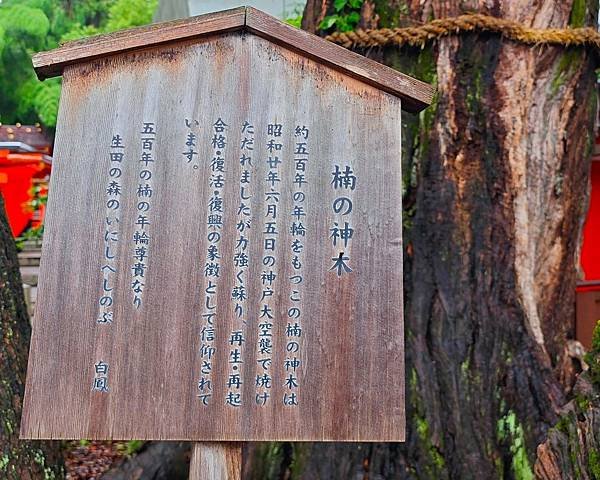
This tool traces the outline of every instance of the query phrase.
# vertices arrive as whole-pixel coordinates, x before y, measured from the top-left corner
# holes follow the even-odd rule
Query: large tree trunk
[[[255,447],[248,478],[367,479],[411,478],[454,479],[532,478],[534,472],[545,478],[600,478],[599,429],[600,410],[594,399],[598,386],[579,387],[577,401],[568,405],[574,380],[566,347],[574,332],[574,299],[581,226],[587,203],[589,156],[594,134],[595,96],[594,53],[583,49],[539,48],[512,42],[493,34],[475,33],[443,38],[423,50],[390,48],[366,52],[387,64],[438,85],[437,103],[417,118],[406,115],[404,165],[406,193],[404,201],[405,235],[405,313],[407,352],[407,401],[408,436],[405,444],[360,444],[266,445]],[[419,22],[476,11],[514,20],[540,28],[595,25],[597,2],[590,0],[412,0],[363,6],[363,24],[371,24],[373,8],[383,26]],[[332,9],[333,0],[308,0],[304,28],[314,31],[325,12]]]
[[[118,464],[102,475],[102,480],[188,480],[191,451],[191,444],[187,442],[148,442],[142,451]]]
[[[19,441],[19,431],[31,329],[24,299],[16,249],[6,218],[3,199],[0,195],[0,336],[2,340],[0,347],[0,478],[13,480],[48,479],[62,478],[62,458],[60,452],[60,443]]]

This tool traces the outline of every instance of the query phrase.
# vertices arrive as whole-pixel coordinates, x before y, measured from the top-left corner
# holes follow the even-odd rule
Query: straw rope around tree
[[[422,46],[431,41],[441,37],[467,32],[479,31],[499,34],[506,38],[526,44],[541,45],[583,46],[600,47],[600,33],[592,28],[537,29],[524,26],[516,21],[498,18],[482,14],[467,14],[456,17],[434,20],[424,25],[411,27],[389,29],[387,28],[350,31],[351,32],[335,32],[325,38],[347,48],[364,48],[378,46],[399,46],[403,45]]]

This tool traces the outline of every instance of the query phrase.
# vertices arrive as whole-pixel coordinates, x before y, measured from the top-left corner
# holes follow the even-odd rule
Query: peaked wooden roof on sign
[[[33,64],[39,78],[43,79],[61,75],[66,66],[87,61],[106,56],[173,42],[233,31],[248,31],[271,41],[401,98],[403,109],[412,112],[419,112],[431,104],[434,91],[430,85],[325,40],[317,36],[290,26],[267,14],[251,7],[240,7],[234,9],[168,22],[101,35],[67,43],[54,50],[33,55]]]

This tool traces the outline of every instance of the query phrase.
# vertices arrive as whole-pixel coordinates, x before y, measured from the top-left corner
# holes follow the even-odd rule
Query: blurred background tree
[[[39,122],[49,129],[55,128],[60,92],[61,79],[51,79],[41,83],[36,77],[31,64],[31,55],[38,51],[56,48],[60,43],[100,33],[104,33],[149,23],[156,8],[158,0],[2,0],[0,4],[0,91],[4,93],[0,97],[0,123],[34,123]]]

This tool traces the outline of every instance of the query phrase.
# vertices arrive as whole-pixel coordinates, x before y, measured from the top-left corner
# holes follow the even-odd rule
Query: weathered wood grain
[[[408,76],[379,63],[327,41],[317,36],[290,26],[271,16],[251,7],[240,7],[235,9],[137,28],[68,43],[55,50],[36,54],[33,58],[34,67],[39,77],[44,78],[60,75],[65,67],[74,63],[85,62],[104,56],[158,45],[170,42],[187,40],[210,34],[215,34],[240,29],[249,31],[275,42],[360,80],[401,98],[406,111],[417,112],[427,107],[432,101],[434,90],[430,85]]]
[[[242,476],[242,444],[233,442],[197,442],[194,443],[190,467],[189,480],[241,480]]]
[[[251,440],[400,441],[404,439],[404,352],[403,348],[400,136],[401,102],[398,98],[253,34],[236,33],[117,55],[67,67],[64,77],[39,282],[38,309],[34,324],[21,435],[30,438],[89,438],[242,441]],[[218,314],[212,402],[204,407],[197,396],[201,362],[199,350],[207,281],[203,273],[208,243],[206,219],[211,195],[212,125],[220,116],[229,126],[225,151],[224,222],[220,247],[222,262],[216,301]],[[261,305],[267,179],[267,124],[277,122],[284,126],[277,242],[273,307],[272,401],[265,406],[256,405],[257,347]],[[298,378],[298,406],[284,406],[287,313],[293,293],[290,249],[296,125],[309,127],[306,204],[301,302],[303,331]],[[132,266],[142,122],[157,122],[149,253],[143,306],[136,310],[132,305]],[[114,323],[97,325],[102,279],[109,155],[112,136],[118,133],[124,138],[126,157],[123,162],[120,233],[116,258]],[[256,127],[249,202],[253,224],[248,233],[250,262],[247,272],[247,314],[241,322],[234,313],[231,293],[238,270],[233,266],[239,197],[241,125],[247,120]],[[242,407],[225,406],[230,333],[234,328],[244,330]],[[94,365],[100,359],[110,364],[109,393],[92,392]],[[332,171],[350,165],[357,179],[353,192],[332,188]],[[332,245],[331,233],[336,221],[348,221],[355,232],[347,248]],[[199,155],[189,164],[183,154],[188,131],[185,118],[197,129]],[[352,196],[353,212],[337,218],[331,206],[339,196]],[[340,252],[350,257],[352,272],[338,277],[332,267]]]

